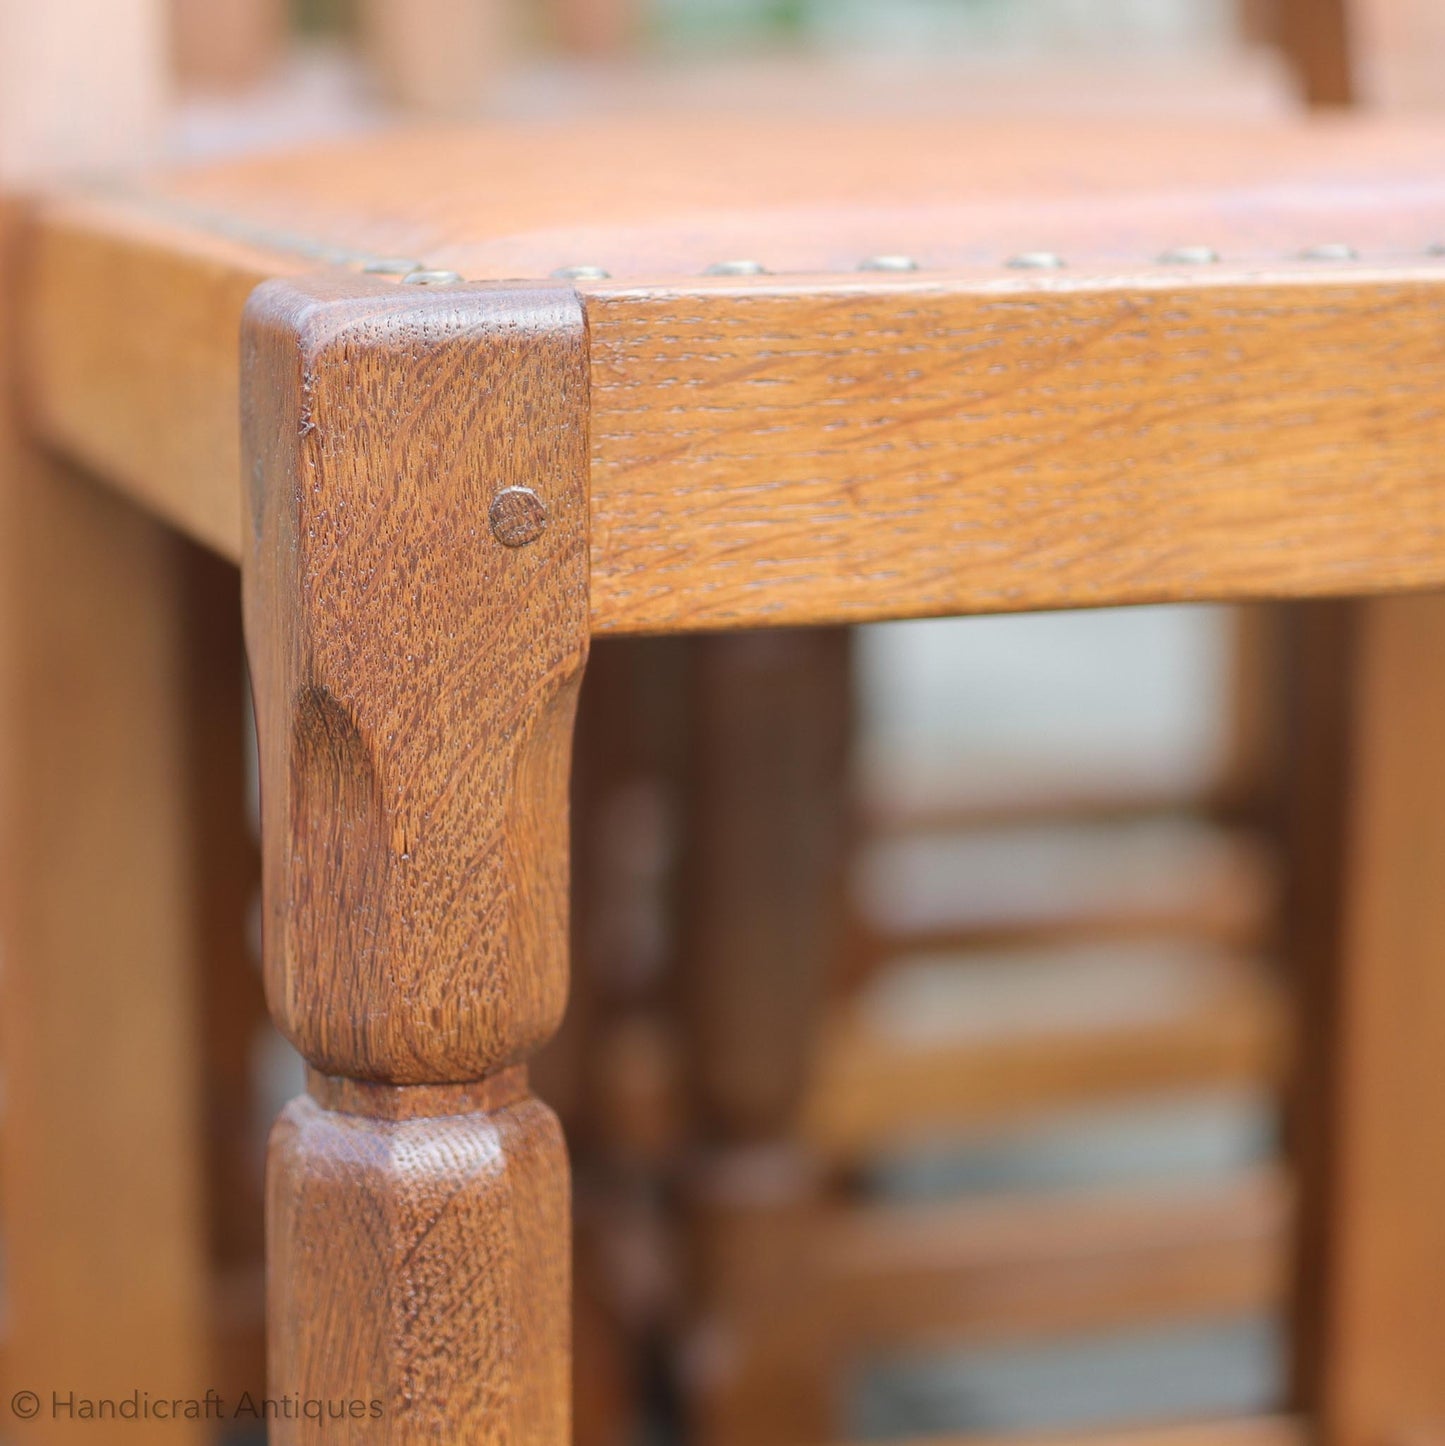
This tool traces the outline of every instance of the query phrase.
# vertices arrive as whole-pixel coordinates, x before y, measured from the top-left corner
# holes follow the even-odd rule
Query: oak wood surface
[[[710,1216],[700,1266],[711,1311],[703,1338],[710,1343],[696,1380],[703,1441],[725,1441],[750,1428],[757,1440],[820,1439],[827,1431],[826,1379],[861,1351],[923,1346],[1030,1342],[1186,1319],[1277,1310],[1286,1292],[1291,1192],[1279,1174],[1269,1170],[1204,1186],[1099,1191],[918,1206],[881,1205],[790,1208],[780,1192],[787,1184],[761,1156],[738,1153],[731,1185],[715,1183],[704,1199]]]
[[[242,361],[252,510],[242,577],[261,766],[266,979],[269,1009],[311,1066],[309,1096],[292,1104],[272,1134],[267,1183],[268,1353],[271,1391],[340,1406],[282,1420],[272,1438],[293,1443],[466,1441],[562,1446],[570,1437],[568,1165],[554,1116],[527,1093],[525,1061],[557,1027],[567,988],[568,789],[573,713],[587,647],[586,371],[582,317],[570,288],[435,292],[350,279],[305,285],[275,282],[249,304]]]
[[[1289,1320],[1292,1343],[1288,1400],[1291,1407],[1317,1415],[1330,1353],[1331,1258],[1335,1227],[1334,1172],[1339,1140],[1341,923],[1347,893],[1349,845],[1348,809],[1354,778],[1359,606],[1343,599],[1289,605],[1281,609],[1284,698],[1279,830],[1285,864],[1280,936],[1280,961],[1297,1023],[1297,1051],[1283,1096],[1284,1146],[1300,1187]]]
[[[187,905],[194,885],[195,806],[206,785],[191,769],[185,735],[206,709],[188,653],[186,614],[194,602],[187,545],[136,510],[30,445],[14,416],[15,294],[9,283],[0,289],[0,930],[3,934],[4,1161],[0,1174],[6,1259],[4,1393],[35,1391],[41,1410],[25,1434],[46,1446],[97,1439],[97,1423],[52,1410],[50,1395],[123,1398],[134,1390],[199,1397],[209,1375],[196,977],[201,941]],[[151,1421],[119,1426],[125,1440],[201,1443],[198,1423]],[[0,270],[13,282],[14,213],[0,205]]]
[[[207,1383],[206,1241],[203,1234],[195,945],[186,899],[193,882],[188,793],[194,781],[177,765],[188,719],[182,628],[186,598],[182,542],[76,476],[35,463],[5,484],[29,495],[8,498],[6,533],[6,628],[21,631],[4,690],[13,708],[6,726],[4,885],[6,924],[4,1199],[7,1251],[8,1385],[40,1394],[44,1410],[33,1439],[60,1443],[94,1438],[94,1422],[50,1413],[51,1394],[122,1398],[137,1389],[163,1395],[200,1396]],[[200,1442],[199,1425],[150,1421],[127,1427],[127,1439]]]
[[[695,640],[691,651],[691,757],[682,825],[686,858],[678,989],[683,1001],[682,1046],[695,1129],[704,1140],[786,1137],[813,1067],[813,1048],[832,969],[846,940],[847,771],[851,698],[849,638],[841,629],[723,635]]]
[[[213,1263],[223,1280],[233,1280],[260,1261],[262,1240],[262,1195],[257,1146],[269,1121],[258,1116],[256,1055],[268,1023],[253,932],[248,928],[259,890],[260,862],[251,808],[253,783],[247,769],[249,701],[240,614],[240,580],[236,568],[194,546],[187,547],[183,624],[191,701],[183,759],[194,784],[190,826],[194,847],[194,890],[189,907],[202,943],[199,991],[204,1030],[202,1091],[207,1189],[205,1206]],[[258,1370],[250,1384],[259,1388],[264,1377]]]
[[[587,642],[585,419],[587,383],[580,311],[565,287],[498,296],[377,285],[355,292],[279,288],[259,294],[248,315],[248,424],[255,515],[245,567],[247,626],[260,732],[268,1000],[279,1025],[314,1066],[328,1074],[406,1083],[465,1081],[524,1058],[557,1027],[566,987],[567,767],[573,713]],[[538,539],[510,547],[492,537],[487,518],[492,499],[513,485],[535,489],[548,518]]]
[[[1180,811],[1151,814],[1142,811],[1133,817],[992,820],[947,834],[930,829],[869,839],[860,847],[857,867],[860,944],[879,960],[1033,944],[1185,938],[1213,941],[1236,950],[1257,950],[1268,933],[1277,893],[1277,865],[1259,834],[1240,828],[1222,828]]]
[[[31,399],[45,434],[219,549],[238,555],[233,327],[243,294],[262,276],[331,264],[324,255],[404,254],[479,278],[542,274],[573,261],[607,265],[613,280],[579,282],[590,328],[593,630],[642,631],[1205,597],[1298,595],[1418,587],[1441,581],[1439,263],[1425,253],[1445,227],[1445,192],[1431,177],[1434,131],[1357,125],[1163,133],[1035,127],[988,135],[965,128],[653,127],[617,122],[588,129],[410,133],[307,156],[234,165],[155,180],[137,197],[68,196],[42,207],[33,249]],[[910,251],[925,269],[908,278],[846,272],[876,251]],[[706,264],[741,254],[789,275],[699,279]],[[1066,254],[1066,272],[1007,271],[1004,257],[1043,246]],[[1192,267],[1154,264],[1167,246],[1212,244],[1226,262]],[[1297,259],[1327,239],[1357,246],[1361,262]],[[559,189],[537,183],[554,156],[576,183]],[[480,191],[446,179],[486,173],[496,182]]]
[[[21,1431],[46,1446],[100,1439],[108,1426],[53,1411],[49,1394],[121,1398],[135,1390],[198,1397],[211,1376],[201,1150],[198,970],[206,961],[204,926],[187,908],[196,886],[197,809],[208,788],[201,761],[186,748],[189,729],[207,714],[207,673],[190,652],[187,619],[201,607],[191,553],[171,535],[38,449],[16,415],[23,248],[12,194],[0,201],[0,931],[4,1073],[3,1161],[6,1431],[19,1423],[8,1408],[13,1391],[34,1390],[41,1410]],[[152,156],[164,108],[165,0],[4,0],[0,5],[0,182],[7,190],[77,170],[134,165]],[[110,1423],[110,1439],[200,1444],[198,1422]]]
[[[1314,201],[1259,217],[1262,192],[1280,179],[1246,146],[1230,162],[1260,190],[1198,207],[1089,205],[1078,281],[1004,276],[988,258],[950,253],[938,278],[601,283],[584,288],[592,355],[567,376],[594,380],[591,463],[574,449],[564,544],[585,535],[584,473],[592,472],[592,626],[642,630],[1141,600],[1414,587],[1441,579],[1439,277],[1425,260],[1395,269],[1439,214],[1428,183],[1350,187],[1348,169]],[[272,835],[333,860],[331,896],[306,898],[272,853],[273,998],[315,1063],[342,1072],[413,1081],[459,1079],[523,1056],[548,1030],[557,1010],[557,913],[523,904],[522,946],[541,942],[537,975],[507,977],[489,1007],[451,975],[502,936],[485,908],[406,911],[417,837],[452,866],[476,810],[425,771],[447,740],[477,735],[446,709],[482,690],[435,635],[408,657],[416,557],[388,539],[385,500],[437,447],[406,424],[387,348],[418,341],[431,415],[474,414],[465,318],[483,295],[377,284],[362,302],[303,301],[277,325],[310,337],[276,364],[256,452],[271,458],[264,548],[268,598],[286,603],[257,628],[270,799],[292,797]],[[232,550],[234,499],[186,458],[192,451],[224,478],[235,456],[223,340],[253,279],[314,264],[293,246],[200,239],[195,221],[92,198],[44,212],[35,240],[33,396],[46,433],[123,482],[163,453],[151,495],[163,511]],[[519,685],[520,728],[563,731],[588,620],[584,551],[573,557],[562,646]],[[1119,260],[1119,234],[1143,251],[1166,228],[1202,217],[1248,217],[1232,231],[1250,265],[1203,276]],[[486,492],[450,484],[438,518],[417,507],[473,618],[485,614],[490,572],[459,541],[471,530],[488,558]],[[137,317],[134,285],[110,286],[119,265],[151,279],[164,328],[191,337],[192,447],[151,440],[177,418],[173,352],[114,341]],[[1349,222],[1383,257],[1367,266],[1280,261],[1321,220]],[[239,187],[264,224],[305,224],[316,201],[293,176]],[[556,765],[566,748],[542,743],[545,803],[523,819],[556,895]],[[418,720],[391,707],[380,684],[419,658],[438,683],[439,710]],[[663,260],[701,269],[691,246],[776,233],[692,223],[650,243]],[[846,225],[821,204],[810,223],[786,228],[799,245],[853,245],[875,210],[863,205]],[[966,217],[959,202],[905,204],[897,235],[926,242]],[[369,1014],[395,987],[394,958],[442,1023]],[[365,212],[370,189],[435,164],[404,147],[336,205]],[[1055,209],[999,204],[989,239],[1060,222]],[[372,929],[403,918],[427,949],[373,954]],[[361,221],[367,245],[425,235],[415,222]],[[482,424],[443,436],[439,454],[474,464]],[[342,615],[378,646],[359,661],[327,626]],[[379,504],[381,523],[345,530],[335,509]],[[356,912],[356,901],[399,889],[387,919]],[[393,584],[380,605],[356,580],[374,566]],[[483,271],[520,253],[456,246]],[[348,847],[307,822],[343,819]],[[891,182],[879,161],[863,179],[885,196]],[[858,389],[883,400],[870,411],[847,406]],[[379,418],[381,447],[352,442]],[[434,831],[429,801],[458,811]],[[75,298],[99,275],[93,312]],[[347,389],[380,405],[361,418]],[[328,970],[308,998],[295,981]],[[583,317],[571,307],[566,332],[580,338]],[[346,475],[364,451],[375,473]],[[773,491],[752,486],[763,462]]]
[[[108,204],[137,223],[243,229],[281,241],[417,260],[479,281],[539,277],[568,264],[606,268],[616,289],[699,277],[713,263],[751,258],[777,275],[852,273],[865,257],[903,252],[926,272],[997,268],[1015,253],[1049,248],[1090,269],[1149,266],[1167,246],[1211,245],[1226,258],[1274,266],[1305,248],[1333,241],[1396,257],[1420,256],[1445,205],[1437,170],[1438,126],[1427,121],[1169,122],[1147,127],[1121,120],[809,119],[795,115],[683,116],[662,109],[651,115],[460,127],[406,126],[286,152],[151,173],[112,189]]]
[[[1201,979],[1192,998],[1161,1018],[1123,1019],[1066,1029],[1016,1027],[990,1035],[919,1039],[888,1031],[855,1005],[836,1007],[820,1027],[814,1068],[799,1111],[798,1137],[825,1158],[852,1159],[889,1145],[985,1123],[1023,1121],[1059,1109],[1188,1088],[1271,1087],[1283,1077],[1291,1051],[1285,1000],[1261,966],[1225,967]]]
[[[1104,1192],[1031,1202],[1017,1198],[923,1207],[865,1207],[814,1223],[812,1230],[820,1297],[817,1306],[851,1344],[928,1340],[979,1341],[1033,1340],[1169,1319],[1244,1313],[1278,1306],[1286,1279],[1288,1192],[1281,1179],[1265,1171],[1257,1176],[1206,1187]]]
[[[1320,286],[1298,280],[1058,286],[1046,295],[952,290],[923,281],[884,291],[843,283],[673,297],[592,298],[594,599],[597,626],[639,630],[839,620],[1422,586],[1441,574],[1440,316],[1445,294],[1434,280],[1358,282],[1342,272]]]
[[[567,1164],[560,1130],[547,1107],[526,1097],[488,1112],[473,1111],[462,1097],[434,1116],[383,1120],[325,1109],[306,1096],[289,1105],[274,1132],[268,1164],[268,1246],[273,1263],[268,1346],[270,1395],[326,1402],[318,1417],[272,1421],[270,1440],[277,1443],[384,1442],[391,1446],[454,1441],[560,1446],[570,1439],[568,1334],[570,1271]]]

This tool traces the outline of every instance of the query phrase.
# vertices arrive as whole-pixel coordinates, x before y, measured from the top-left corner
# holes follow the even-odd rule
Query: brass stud
[[[903,255],[888,254],[869,257],[859,263],[858,270],[865,271],[900,273],[914,272],[919,269],[918,263],[914,258]]]
[[[489,523],[494,536],[505,546],[512,548],[524,546],[538,538],[546,526],[548,515],[545,504],[534,490],[516,485],[497,493],[489,509]]]
[[[706,268],[703,274],[707,276],[727,277],[732,276],[752,276],[768,274],[766,268],[760,263],[754,260],[731,260],[714,263]]]
[[[1211,247],[1194,245],[1175,247],[1167,250],[1160,255],[1159,263],[1169,265],[1205,265],[1217,263],[1220,259],[1219,253]]]
[[[1300,254],[1300,259],[1311,261],[1345,261],[1357,259],[1359,254],[1354,247],[1344,243],[1325,243],[1304,249]]]
[[[585,264],[560,267],[551,273],[552,280],[593,281],[610,279],[611,273],[601,266]]]
[[[1042,270],[1063,268],[1066,264],[1063,258],[1056,253],[1045,251],[1031,251],[1017,254],[1008,258],[1005,264],[1012,269]]]

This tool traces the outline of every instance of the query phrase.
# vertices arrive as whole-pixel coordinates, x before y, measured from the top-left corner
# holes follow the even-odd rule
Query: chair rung
[[[908,1441],[902,1446],[1306,1446],[1312,1437],[1305,1422],[1299,1417],[1279,1415],[1196,1421],[1113,1431],[999,1437],[967,1436]]]
[[[1277,989],[1261,968],[1232,963],[1221,987],[1175,1015],[1072,1030],[1016,1030],[992,1036],[922,1041],[888,1033],[856,1010],[839,1010],[823,1032],[818,1061],[801,1114],[803,1139],[826,1157],[848,1159],[900,1143],[911,1136],[1040,1114],[1052,1110],[1183,1088],[1273,1084],[1284,1070],[1288,1022]]]
[[[845,1349],[918,1342],[979,1343],[1030,1341],[1154,1322],[1267,1311],[1280,1306],[1286,1289],[1290,1189],[1281,1172],[1264,1169],[1218,1185],[1082,1192],[1038,1198],[1013,1196],[928,1207],[873,1206],[840,1208],[811,1225],[809,1249],[823,1329]]]

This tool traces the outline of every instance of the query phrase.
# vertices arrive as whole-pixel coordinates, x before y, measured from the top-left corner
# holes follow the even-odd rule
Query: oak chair
[[[1362,127],[1154,135],[925,127],[707,128],[661,137],[645,128],[400,135],[318,153],[58,192],[33,205],[7,271],[24,321],[12,348],[34,443],[73,458],[148,514],[241,566],[263,762],[267,978],[272,1012],[312,1065],[311,1086],[273,1136],[268,1204],[271,1393],[381,1403],[379,1419],[275,1422],[274,1440],[563,1440],[567,1434],[567,1209],[562,1142],[526,1087],[525,1061],[555,1025],[565,992],[566,785],[572,708],[590,637],[1180,599],[1424,594],[1445,582],[1440,446],[1442,201],[1430,181],[1435,131]],[[1445,849],[1430,745],[1445,712],[1435,652],[1441,605],[1425,595],[1351,602],[1358,687],[1342,865],[1344,1006],[1334,1021],[1336,1084],[1313,1103],[1329,1124],[1332,1230],[1315,1263],[1324,1365],[1304,1414],[1333,1441],[1399,1440],[1440,1420],[1437,1219],[1443,1185],[1429,1139],[1441,1114],[1431,878]],[[168,539],[151,521],[75,481],[44,538],[20,529],[14,579],[72,560],[82,572],[50,661],[106,631],[108,668],[78,668],[70,709],[125,705],[148,747],[182,736],[174,667],[154,650],[183,605]],[[184,879],[184,819],[161,769],[130,809],[167,814],[166,851],[132,859],[136,882]],[[79,820],[33,818],[62,849]]]

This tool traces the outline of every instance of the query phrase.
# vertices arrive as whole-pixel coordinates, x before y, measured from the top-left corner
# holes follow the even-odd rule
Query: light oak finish
[[[857,1007],[836,1007],[822,1025],[809,1084],[798,1111],[799,1139],[825,1159],[852,1160],[912,1136],[926,1136],[986,1123],[1023,1122],[1054,1110],[1183,1089],[1273,1086],[1283,1078],[1289,1056],[1289,1031],[1284,998],[1260,964],[1223,969],[1217,982],[1175,1015],[1150,1021],[1124,1021],[1063,1031],[1013,1029],[994,1036],[918,1040],[890,1035]]]
[[[608,265],[617,281],[584,283],[591,368],[591,621],[594,631],[648,631],[1149,601],[1399,590],[1445,582],[1437,399],[1444,369],[1435,346],[1445,267],[1424,252],[1445,228],[1445,194],[1429,180],[1434,134],[1367,126],[1120,138],[1106,129],[1071,136],[1072,182],[1048,199],[1057,165],[1050,133],[826,128],[775,143],[765,132],[696,129],[662,140],[620,123],[588,130],[410,137],[286,161],[224,167],[157,185],[138,200],[63,199],[42,212],[36,243],[32,394],[46,434],[230,556],[239,555],[239,511],[231,485],[237,372],[225,320],[261,275],[316,267],[326,245],[409,255],[480,278],[541,274],[578,259]],[[726,246],[807,276],[692,280]],[[837,274],[884,247],[915,253],[927,271],[905,278]],[[1215,246],[1230,264],[1194,269],[1152,264],[1183,236]],[[1045,244],[1068,255],[1066,274],[1005,271],[1005,256]],[[1369,264],[1294,260],[1324,238],[1349,240]],[[195,207],[253,229],[245,246],[208,232]],[[444,177],[491,174],[481,207]],[[178,435],[162,424],[176,395],[190,397]],[[538,187],[555,165],[577,182],[565,189]],[[707,170],[726,139],[729,167]]]
[[[397,1101],[401,1119],[349,1113],[304,1097],[289,1105],[274,1131],[268,1165],[267,1222],[272,1288],[268,1336],[270,1393],[339,1403],[345,1415],[272,1425],[272,1442],[513,1442],[557,1446],[570,1440],[567,1330],[570,1277],[568,1180],[564,1147],[555,1118],[538,1100],[526,1098],[522,1079],[515,1100],[495,1091],[484,1109],[469,1112],[463,1099],[435,1100],[430,1118]]]
[[[245,364],[254,382],[247,419],[253,525],[245,572],[247,627],[260,735],[268,1002],[283,1032],[322,1073],[402,1084],[465,1082],[525,1058],[557,1028],[566,994],[567,800],[570,733],[587,642],[585,456],[587,385],[580,310],[568,288],[465,294],[349,284],[301,291],[281,285],[259,292],[248,313]],[[489,508],[511,488],[534,488],[548,519],[539,539],[508,547],[491,535]],[[418,386],[428,411],[416,417]]]
[[[1289,1191],[1272,1171],[1221,1184],[1150,1191],[1137,1188],[1032,1200],[1011,1198],[931,1206],[835,1206],[819,1209],[801,1191],[783,1153],[752,1150],[715,1158],[699,1200],[697,1269],[711,1313],[694,1349],[695,1437],[704,1442],[829,1439],[829,1377],[860,1351],[914,1346],[1016,1344],[1182,1319],[1279,1309],[1288,1284]]]
[[[410,136],[148,181],[130,195],[77,191],[39,205],[23,262],[25,386],[39,436],[242,562],[261,747],[268,1001],[314,1073],[272,1140],[269,1245],[273,1387],[305,1396],[354,1393],[383,1407],[351,1435],[401,1445],[453,1436],[559,1445],[567,1433],[564,1160],[552,1120],[526,1093],[524,1063],[555,1027],[565,996],[566,797],[573,702],[591,631],[665,631],[1205,597],[1304,596],[1421,588],[1445,582],[1444,266],[1425,251],[1445,217],[1437,132],[1351,128],[1143,138],[1059,133],[899,127],[647,131],[622,125],[587,131]],[[976,1303],[987,1271],[1025,1258],[1026,1217],[920,1217],[901,1243],[852,1213],[806,1237],[807,1162],[762,1154],[741,1173],[754,1228],[713,1232],[708,1268],[733,1291],[761,1280],[774,1389],[787,1323],[794,1261],[813,1258],[837,1322],[931,1336],[939,1272]],[[1284,1202],[1269,1179],[1240,1200],[1072,1210],[1084,1252],[1044,1286],[1026,1271],[973,1322],[985,1337],[1139,1317],[1206,1297],[1241,1308],[1277,1298]],[[1425,745],[1402,728],[1434,626],[1366,668],[1365,733],[1380,745],[1355,826],[1361,861],[1348,958],[1428,958],[1428,882],[1410,871],[1439,851],[1433,793],[1412,779]],[[1338,1287],[1353,1310],[1397,1312],[1427,1341],[1388,1250],[1420,1226],[1409,1205],[1373,1204],[1358,1180],[1359,1210],[1397,1233]],[[429,287],[356,274],[368,254],[406,252],[474,279]],[[1433,1185],[1415,1150],[1401,1167],[1376,1122],[1340,1158]],[[700,279],[726,243],[788,275]],[[1003,269],[1003,256],[1046,244],[1069,252],[1068,272]],[[851,270],[862,255],[914,250],[925,270],[903,277]],[[1163,247],[1212,243],[1231,257],[1218,267],[1154,264]],[[1148,1270],[1126,1287],[1096,1257],[1155,1243]],[[1358,1085],[1382,1120],[1404,1107],[1384,1069]],[[605,264],[610,280],[515,282],[573,261]],[[914,1308],[881,1309],[877,1270],[915,1280]],[[1367,262],[1294,259],[1323,240],[1353,241]],[[280,1441],[337,1440],[329,1423],[288,1420]],[[1234,1223],[1200,1248],[1201,1204]],[[1390,1036],[1363,1006],[1360,1051]],[[148,559],[137,591],[166,586],[163,560]]]
[[[1279,1177],[1268,1173],[1222,1184],[1079,1194],[1064,1199],[979,1201],[935,1206],[858,1208],[814,1221],[805,1245],[818,1276],[814,1308],[849,1347],[923,1341],[978,1342],[1030,1341],[1165,1321],[1268,1311],[1280,1305],[1287,1275],[1288,1191]]]
[[[1068,942],[1185,938],[1213,942],[1238,951],[1259,949],[1269,930],[1276,894],[1275,865],[1259,835],[1242,829],[1219,829],[1181,812],[1109,818],[1030,818],[1012,825],[996,816],[983,828],[962,827],[951,841],[925,829],[875,841],[860,854],[867,871],[866,898],[859,904],[858,945],[878,960]],[[980,879],[945,899],[938,883],[945,865],[978,871]],[[1055,885],[991,892],[984,881],[1003,880],[1007,867],[1026,879],[1057,877]]]
[[[793,1318],[798,1244],[822,1199],[824,1181],[794,1137],[795,1113],[815,1068],[815,1044],[834,963],[845,943],[848,749],[850,738],[850,639],[843,629],[781,630],[695,638],[691,647],[690,765],[684,810],[685,858],[679,962],[682,1008],[677,1049],[697,1160],[688,1197],[689,1276],[698,1286],[694,1308],[710,1314],[750,1285],[747,1309]],[[689,1437],[704,1443],[743,1439],[765,1443],[825,1438],[832,1424],[815,1332],[801,1329],[781,1337],[768,1325],[769,1348],[750,1352],[744,1369],[720,1391],[693,1392],[687,1404]],[[750,1242],[719,1267],[718,1256],[740,1240]]]
[[[923,281],[873,290],[859,283],[669,297],[593,298],[589,308],[594,346],[594,609],[598,626],[637,630],[980,612],[1412,586],[1437,578],[1441,449],[1428,421],[1375,430],[1375,408],[1406,367],[1422,386],[1405,404],[1414,418],[1431,413],[1442,381],[1432,371],[1436,306],[1433,281],[1353,283],[1344,275],[1323,286],[1285,282],[1056,286],[1044,297],[1007,288],[989,295]],[[1393,355],[1388,376],[1370,377],[1370,355]],[[1329,461],[1346,450],[1358,461],[1346,478]],[[703,490],[711,501],[700,513],[687,502]]]
[[[199,716],[187,666],[188,557],[185,543],[69,469],[24,447],[7,408],[0,412],[0,898],[4,931],[3,1048],[6,1080],[3,1193],[6,1252],[6,1392],[36,1391],[44,1410],[26,1434],[48,1446],[95,1439],[95,1423],[50,1413],[50,1393],[123,1397],[138,1388],[181,1397],[204,1393],[208,1372],[197,1040],[196,937],[192,915],[195,777],[186,766],[187,733]],[[126,1440],[201,1443],[197,1424],[147,1422],[127,1429]],[[0,251],[7,251],[8,217],[0,215]]]
[[[35,1391],[41,1410],[23,1434],[44,1446],[100,1440],[108,1426],[51,1411],[50,1394],[122,1398],[135,1389],[182,1397],[202,1395],[211,1378],[201,1146],[198,966],[205,958],[205,925],[189,907],[209,879],[195,865],[208,778],[188,739],[207,719],[207,668],[197,665],[193,620],[205,601],[193,550],[56,459],[41,454],[16,416],[23,253],[14,204],[0,198],[0,956],[0,1031],[5,1081],[0,1196],[5,1254],[4,1402],[19,1390]],[[164,109],[164,0],[4,0],[0,5],[0,184],[11,189],[70,171],[132,165],[152,154]],[[200,1424],[154,1421],[111,1426],[110,1439],[201,1446]]]
[[[812,1071],[815,1040],[831,968],[844,944],[848,741],[851,698],[848,635],[840,629],[755,632],[697,639],[690,652],[692,757],[682,823],[686,858],[678,992],[683,996],[683,1050],[695,1127],[704,1140],[768,1139],[788,1131]]]
[[[1264,965],[1238,965],[1175,1016],[1154,1020],[1119,1019],[1090,1029],[1057,1031],[1015,1026],[991,1036],[920,1040],[888,1034],[850,999],[823,1005],[816,1027],[804,1034],[805,1087],[787,1126],[790,1146],[832,1171],[852,1167],[889,1148],[987,1126],[1023,1125],[1074,1106],[1101,1106],[1179,1090],[1276,1090],[1293,1073],[1296,1034],[1287,997]],[[596,1112],[606,1117],[609,1146],[664,1167],[684,1140],[682,1093],[695,1062],[662,1019],[636,1016],[610,1026],[598,1024]],[[740,1090],[733,1117],[745,1120],[756,1093]]]
[[[559,1446],[570,1438],[567,1161],[554,1117],[527,1093],[524,1062],[558,1025],[567,978],[567,788],[573,715],[587,644],[585,463],[587,383],[581,312],[567,287],[503,293],[273,283],[249,304],[243,353],[252,519],[244,577],[246,622],[260,733],[267,997],[273,1016],[314,1068],[309,1098],[292,1104],[273,1133],[267,1170],[268,1343],[271,1391],[350,1402],[347,1423],[300,1418],[275,1427],[278,1442],[477,1440]],[[546,521],[536,534],[515,531],[519,487]]]

